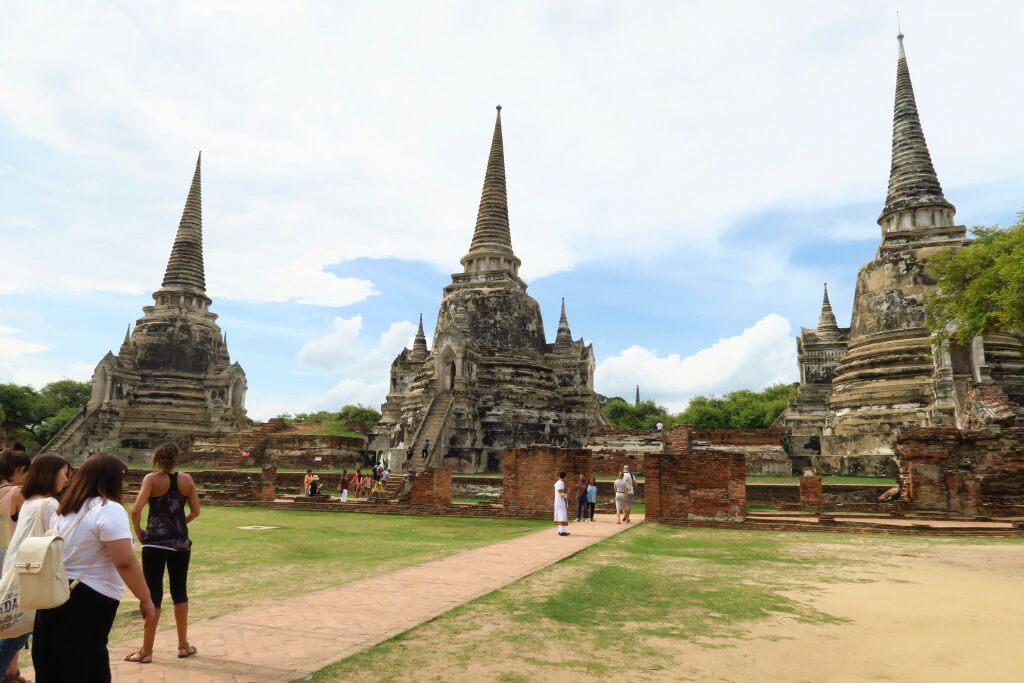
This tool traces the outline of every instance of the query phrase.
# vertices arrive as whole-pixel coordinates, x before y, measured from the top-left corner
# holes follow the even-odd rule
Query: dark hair
[[[169,472],[174,469],[180,451],[174,443],[165,443],[155,449],[152,457],[154,466],[162,471]]]
[[[64,494],[58,511],[62,516],[78,512],[89,499],[97,496],[120,504],[123,486],[123,478],[127,471],[123,462],[111,454],[101,453],[84,462]]]
[[[31,465],[31,458],[25,451],[11,450],[4,450],[0,456],[0,479],[7,480],[11,480],[18,469],[28,469]]]
[[[559,472],[559,478],[565,478],[567,475],[568,474],[564,471],[560,471],[562,472]]]
[[[63,457],[52,454],[39,454],[33,461],[23,482],[21,492],[26,500],[34,496],[54,497],[59,493],[56,489],[57,475],[66,468],[70,468],[70,464]]]

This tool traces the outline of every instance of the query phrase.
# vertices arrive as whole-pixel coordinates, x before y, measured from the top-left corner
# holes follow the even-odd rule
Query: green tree
[[[977,227],[972,230],[973,242],[960,250],[946,249],[929,258],[926,265],[927,269],[938,281],[938,290],[925,298],[926,320],[929,327],[941,339],[950,338],[966,346],[974,337],[998,330],[1018,335],[1024,334],[1024,211],[1014,225],[1006,229],[995,227]]]
[[[665,407],[660,405],[653,401],[643,401],[638,405],[632,404],[617,396],[607,400],[602,409],[606,418],[616,429],[623,430],[653,429],[659,421],[666,425],[669,421],[669,415]]]
[[[4,414],[4,426],[9,434],[17,438],[27,439],[37,443],[36,430],[46,417],[42,410],[39,394],[30,386],[11,384],[0,384],[0,406]]]
[[[721,397],[697,395],[692,399],[686,410],[672,418],[674,424],[689,424],[700,429],[726,428],[735,429],[768,428],[796,394],[798,384],[777,384],[768,387],[761,391],[741,390],[729,393]]]
[[[38,393],[40,404],[40,409],[50,415],[54,415],[61,409],[68,408],[79,410],[88,403],[91,393],[91,384],[67,379],[63,379],[46,384]]]
[[[30,386],[13,384],[0,384],[0,422],[7,430],[10,435],[25,442],[27,446],[41,447],[88,402],[91,390],[90,384],[71,380],[60,380],[47,384],[38,392]]]
[[[366,429],[366,433],[370,434],[381,417],[381,413],[370,407],[357,404],[348,404],[343,407],[337,415],[337,420],[344,422],[352,421],[362,423]]]

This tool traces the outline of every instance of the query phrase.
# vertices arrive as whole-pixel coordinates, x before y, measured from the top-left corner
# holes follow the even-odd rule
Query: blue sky
[[[794,334],[816,323],[824,280],[841,324],[848,321],[857,269],[875,254],[888,171],[895,64],[894,4],[883,2],[845,3],[827,9],[819,3],[457,3],[183,3],[178,5],[101,3],[8,7],[0,36],[0,229],[0,256],[8,267],[0,287],[0,380],[39,384],[64,376],[86,380],[105,351],[115,349],[161,279],[198,149],[202,149],[207,281],[233,356],[248,372],[251,416],[381,402],[390,361],[411,335],[420,311],[430,335],[443,288],[469,244],[497,102],[503,111],[513,244],[552,339],[563,295],[573,332],[596,345],[599,392],[630,395],[636,383],[645,395],[679,410],[693,394],[796,380]],[[926,135],[944,188],[964,225],[1010,223],[1024,206],[1024,174],[1019,166],[1024,99],[1014,87],[1024,10],[1013,4],[901,3],[906,43]]]

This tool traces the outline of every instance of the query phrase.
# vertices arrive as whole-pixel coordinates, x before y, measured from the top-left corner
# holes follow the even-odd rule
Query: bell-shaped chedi
[[[452,282],[444,290],[431,346],[428,352],[421,324],[412,348],[403,350],[392,364],[390,390],[370,448],[392,453],[392,464],[404,461],[406,448],[414,449],[416,466],[448,464],[458,470],[480,471],[499,467],[503,449],[538,444],[581,445],[592,429],[606,425],[593,389],[594,357],[592,346],[573,339],[563,307],[555,343],[547,343],[539,303],[527,294],[527,286],[518,273],[521,262],[512,249],[501,112],[498,108],[474,231],[468,252],[460,259],[464,271],[452,275]],[[427,460],[419,458],[424,443],[429,443]]]
[[[967,243],[965,227],[954,223],[955,209],[944,195],[925,140],[903,42],[904,35],[899,34],[890,177],[885,205],[878,220],[883,236],[875,259],[861,267],[856,286],[847,352],[835,370],[818,466],[823,473],[892,474],[892,457],[897,432],[901,427],[960,426],[964,396],[972,383],[999,381],[1013,397],[1024,393],[1023,367],[1020,341],[1002,334],[977,339],[969,348],[956,345],[936,346],[925,324],[924,298],[938,286],[925,267],[928,258],[944,248],[959,248]]]
[[[206,294],[202,239],[201,160],[199,156],[160,289],[153,293],[154,304],[143,308],[143,314],[121,344],[118,354],[108,353],[95,368],[91,398],[85,409],[52,439],[46,449],[76,460],[96,451],[112,452],[127,460],[147,460],[152,447],[169,440],[184,445],[192,434],[226,433],[236,431],[246,424],[245,398],[246,376],[239,363],[231,363],[225,334],[216,323],[217,315],[209,311],[212,301]]]

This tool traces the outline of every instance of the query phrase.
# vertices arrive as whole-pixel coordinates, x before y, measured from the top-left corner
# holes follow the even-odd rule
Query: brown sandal
[[[140,649],[128,655],[124,659],[124,661],[129,662],[144,664],[152,663],[153,659],[152,656],[152,652],[147,653]]]
[[[184,648],[178,648],[178,658],[187,658],[193,656],[197,654],[197,648],[189,644]]]

